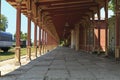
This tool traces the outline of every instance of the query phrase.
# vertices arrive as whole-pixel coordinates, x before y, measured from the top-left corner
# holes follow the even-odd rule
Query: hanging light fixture
[[[69,25],[67,21],[65,24],[65,27],[68,27]]]

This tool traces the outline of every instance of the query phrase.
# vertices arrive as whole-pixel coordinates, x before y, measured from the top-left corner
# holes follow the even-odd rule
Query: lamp
[[[68,27],[69,25],[67,21],[65,24],[65,27]]]

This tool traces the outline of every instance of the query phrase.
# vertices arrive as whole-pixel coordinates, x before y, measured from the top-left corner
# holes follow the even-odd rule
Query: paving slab
[[[1,78],[0,76],[0,80],[120,80],[120,63],[116,64],[117,63],[113,60],[101,57],[84,52],[80,51],[75,51],[72,49],[64,47],[59,47],[54,50],[48,53],[30,61],[31,62],[27,62],[26,64],[16,68],[16,67],[12,65],[14,63],[8,60],[8,62],[6,61],[5,63],[2,62],[0,65],[0,70],[1,70],[6,73]],[[25,60],[24,61],[25,63]],[[11,69],[8,69],[9,68]]]

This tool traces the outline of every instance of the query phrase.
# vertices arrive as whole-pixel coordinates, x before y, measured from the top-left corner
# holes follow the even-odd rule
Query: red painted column
[[[119,49],[120,41],[119,42],[120,36],[119,38],[120,34],[119,36],[120,32],[119,30],[120,30],[119,26],[120,26],[119,22],[120,24],[119,19],[120,19],[120,15],[118,11],[119,7],[118,9],[118,1],[120,0],[115,0],[116,2],[115,1],[116,7],[116,26],[115,30],[116,34],[116,38],[115,51],[115,58],[116,60],[120,58],[120,53]]]
[[[93,35],[92,33],[93,37],[93,45],[92,43],[93,48],[92,50],[94,53],[95,49],[95,36],[94,29],[95,27],[94,22],[95,18],[94,17],[94,12],[92,15],[92,27]]]
[[[105,55],[108,56],[108,0],[105,0],[105,20],[106,24],[105,33]]]
[[[87,51],[87,30],[84,26],[84,37],[85,35],[84,40],[84,51]]]
[[[45,39],[46,51],[44,52],[47,52],[47,31],[45,35]]]
[[[29,9],[28,14],[28,28],[27,31],[28,29],[27,34],[27,60],[31,60],[31,11]]]
[[[39,26],[39,53],[41,56],[41,28]]]
[[[98,50],[98,54],[100,54],[100,7],[98,7],[98,48],[97,46]]]
[[[37,18],[35,18],[34,27],[34,43],[35,53],[35,57],[37,57]]]
[[[16,47],[15,60],[15,65],[21,65],[20,56],[20,38],[21,24],[21,2],[18,1],[17,4],[16,9],[17,7],[17,12],[16,17],[17,15],[16,22]]]
[[[44,53],[46,53],[46,31],[44,29],[44,38],[43,36],[44,42],[43,40],[44,46]]]
[[[44,55],[44,29],[42,29],[42,52]]]

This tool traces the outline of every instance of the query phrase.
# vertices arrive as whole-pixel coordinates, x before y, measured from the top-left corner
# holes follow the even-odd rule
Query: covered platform
[[[26,58],[30,63],[24,66],[22,66],[18,69],[2,77],[1,76],[1,80],[52,80],[120,80],[120,67],[119,69],[120,64],[116,64],[115,61],[120,59],[120,27],[119,29],[120,23],[119,25],[120,17],[120,2],[119,0],[115,0],[116,2],[116,11],[115,15],[116,19],[115,26],[115,41],[114,50],[115,48],[114,55],[114,60],[112,60],[113,59],[106,59],[102,57],[98,57],[90,54],[95,52],[99,55],[101,51],[103,51],[105,57],[109,56],[109,52],[108,25],[108,2],[111,0],[6,0],[7,2],[13,6],[17,10],[16,15],[16,38],[15,59],[15,65],[19,66],[21,65],[20,50],[21,50],[20,43],[21,20],[21,13],[23,13],[28,19],[28,24],[26,24],[28,32],[27,33],[27,54],[26,52],[27,57]],[[33,21],[35,25],[34,30],[34,46],[35,50],[34,54],[35,60],[31,60],[31,44],[30,46],[31,40],[31,21]],[[105,16],[103,20],[102,18],[101,11],[102,7],[104,10],[104,12]],[[58,47],[60,42],[63,42],[65,47]],[[43,56],[38,57],[37,54],[41,55]],[[37,33],[37,32],[39,28],[39,33]],[[38,37],[40,39],[37,41]],[[97,15],[97,18],[94,16]],[[43,51],[43,54],[40,52]],[[38,47],[39,49],[36,48]]]
[[[34,30],[34,41],[35,55],[37,58],[37,54],[41,54],[41,50],[43,50],[45,52],[50,50],[58,46],[60,42],[64,42],[64,46],[71,46],[72,49],[73,47],[76,51],[80,50],[89,51],[87,52],[97,51],[99,55],[100,53],[100,51],[106,51],[105,55],[108,56],[107,50],[108,50],[108,4],[109,0],[73,0],[67,0],[69,1],[63,0],[6,0],[9,4],[13,6],[17,10],[16,15],[16,40],[16,53],[15,57],[16,61],[15,65],[19,65],[21,64],[20,55],[20,41],[21,21],[21,13],[23,13],[28,19],[28,24],[26,24],[28,32],[27,33],[27,59],[30,60],[31,60],[31,44],[30,46],[31,40],[31,21],[34,22],[35,25]],[[101,8],[105,9],[104,10],[104,14],[105,14],[104,20],[101,19]],[[97,18],[96,20],[95,14],[97,14]],[[39,28],[39,33],[37,33],[37,31]],[[39,50],[37,50],[37,45],[39,48]],[[102,32],[102,28],[104,29]],[[104,33],[104,34],[102,33],[103,31]],[[39,39],[39,40],[36,39],[40,38]],[[100,36],[103,35],[105,36]],[[104,38],[104,42],[103,40]]]
[[[58,47],[52,51],[33,60],[27,64],[23,66],[22,66],[14,71],[5,75],[6,76],[1,77],[0,80],[120,80],[120,67],[119,69],[120,64],[117,64],[113,61],[115,60],[105,58],[79,51],[79,52],[69,48],[63,47]]]
[[[76,50],[76,51],[80,50],[88,52],[97,52],[99,55],[101,51],[105,52],[104,56],[109,56],[109,47],[108,20],[108,4],[110,0],[66,0],[17,0],[5,0],[16,9],[16,25],[16,48],[15,53],[16,51],[15,58],[15,64],[17,65],[21,65],[20,54],[21,46],[20,48],[20,44],[21,18],[21,13],[25,15],[28,19],[28,24],[26,24],[27,28],[28,28],[27,35],[27,51],[26,56],[27,54],[27,60],[31,60],[31,22],[34,22],[34,44],[35,52],[34,56],[37,57],[37,53],[41,55],[41,49],[44,53],[53,49],[59,45],[59,43],[64,42],[64,46],[68,46]],[[114,58],[118,61],[120,57],[119,44],[120,46],[119,35],[119,23],[120,17],[119,19],[120,6],[120,2],[119,0],[115,0],[115,5],[116,5],[115,9],[116,13],[115,12],[116,17],[115,28],[115,32]],[[104,11],[105,16],[104,18],[101,14],[101,9],[105,10]],[[39,28],[39,33],[37,33],[37,32]],[[39,47],[39,49],[36,48]]]

